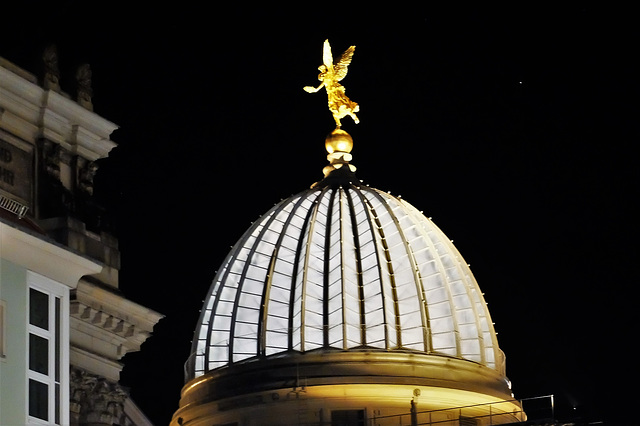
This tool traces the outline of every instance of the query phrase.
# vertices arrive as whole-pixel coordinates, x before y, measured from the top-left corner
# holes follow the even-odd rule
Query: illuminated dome
[[[362,184],[355,177],[355,167],[350,164],[352,140],[346,132],[338,130],[327,136],[326,146],[330,163],[324,170],[325,179],[277,204],[257,220],[236,243],[218,270],[204,304],[194,336],[192,354],[187,364],[187,380],[175,418],[198,418],[232,423],[224,404],[232,407],[248,395],[274,402],[301,386],[310,397],[312,390],[323,404],[335,392],[354,392],[358,399],[368,392],[384,394],[384,404],[391,404],[395,393],[418,392],[428,396],[432,409],[473,404],[508,403],[508,407],[493,408],[495,414],[503,410],[512,414],[520,409],[511,396],[510,384],[505,375],[504,361],[486,304],[470,268],[445,233],[407,201]],[[407,399],[398,397],[408,407]]]
[[[266,357],[289,351],[307,352],[314,350],[352,350],[411,351],[457,357],[498,369],[501,357],[487,307],[471,271],[452,243],[436,225],[407,202],[381,191],[354,183],[335,182],[303,191],[279,203],[252,225],[231,251],[216,276],[204,306],[193,350],[196,354],[195,374],[257,357]]]
[[[230,364],[291,351],[336,350],[406,351],[453,357],[475,362],[502,371],[502,357],[486,304],[468,265],[445,234],[428,218],[406,201],[360,183],[355,177],[350,164],[351,137],[345,131],[337,130],[327,137],[326,146],[332,164],[325,169],[326,178],[312,187],[280,202],[253,224],[231,250],[215,278],[205,302],[193,344],[195,377]],[[336,170],[336,163],[345,168]]]

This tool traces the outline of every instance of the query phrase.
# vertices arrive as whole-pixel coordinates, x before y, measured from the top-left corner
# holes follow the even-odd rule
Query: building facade
[[[116,145],[109,137],[117,126],[94,112],[91,100],[91,70],[87,64],[77,70],[75,92],[72,97],[61,89],[57,52],[52,45],[43,54],[43,75],[40,79],[0,57],[0,424],[143,425],[151,424],[118,382],[122,367],[121,358],[129,352],[139,350],[162,315],[127,299],[119,290],[118,273],[120,266],[118,243],[110,217],[93,197],[93,180],[98,168],[98,160],[105,158]]]

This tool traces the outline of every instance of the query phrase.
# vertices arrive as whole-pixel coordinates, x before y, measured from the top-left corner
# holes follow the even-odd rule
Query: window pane
[[[46,330],[48,330],[48,316],[49,318],[48,306],[49,302],[48,295],[34,289],[30,289],[30,324],[37,326]]]
[[[33,334],[29,334],[29,369],[47,375],[48,373],[48,340],[39,336]]]
[[[48,420],[48,388],[46,384],[30,379],[29,382],[29,415],[44,420]]]
[[[55,412],[55,424],[60,424],[60,408],[61,404],[60,397],[60,386],[57,382],[55,385],[55,404],[54,408]]]
[[[61,325],[60,298],[55,297],[55,328],[54,343],[55,351],[54,355],[55,367],[54,378],[56,382],[60,381],[61,356],[60,351],[61,329]]]

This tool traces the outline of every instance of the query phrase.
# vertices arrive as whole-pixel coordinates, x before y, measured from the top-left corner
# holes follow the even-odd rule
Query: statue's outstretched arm
[[[309,86],[305,86],[304,89],[306,92],[311,93],[315,93],[324,87],[324,82],[323,82],[317,87]]]

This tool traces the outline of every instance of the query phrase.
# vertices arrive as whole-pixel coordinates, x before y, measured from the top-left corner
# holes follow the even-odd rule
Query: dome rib
[[[306,197],[300,196],[293,206],[291,211],[286,217],[282,229],[275,244],[273,252],[271,256],[262,298],[266,303],[261,304],[260,320],[258,325],[259,331],[259,354],[263,356],[267,356],[267,347],[266,343],[268,338],[266,326],[270,318],[271,290],[274,285],[274,278],[279,257],[280,250],[283,246],[284,238],[289,235],[290,228],[297,211]],[[295,282],[295,274],[291,274],[291,278],[287,290],[289,293],[289,305],[293,305],[293,298]],[[291,328],[290,323],[291,313],[287,318],[287,327],[283,332],[289,337],[288,330]],[[287,337],[287,346],[282,348],[282,350],[287,350],[291,348],[290,339]],[[297,256],[293,263],[294,272]],[[299,254],[299,246],[295,253]],[[271,331],[277,333],[277,329]],[[282,290],[286,289],[283,285]]]
[[[382,223],[376,209],[367,197],[363,195],[363,199],[368,209],[375,224],[374,241],[378,241],[380,245],[376,247],[381,249],[384,255],[384,264],[380,261],[380,277],[382,285],[388,280],[390,292],[382,292],[383,296],[388,295],[391,299],[389,304],[385,296],[384,302],[387,308],[385,311],[392,308],[393,315],[388,315],[387,320],[390,316],[394,319],[393,324],[393,328],[388,335],[389,338],[394,337],[394,340],[389,339],[386,344],[386,349],[397,349],[402,347],[402,342],[399,299],[391,256]],[[386,265],[386,270],[382,272],[382,265]]]
[[[306,212],[302,227],[300,229],[292,272],[291,285],[290,302],[288,312],[289,312],[288,323],[288,350],[294,350],[294,326],[294,317],[296,313],[296,302],[298,285],[296,285],[299,275],[304,283],[304,278],[299,272],[301,256],[303,253],[303,248],[309,241],[308,236],[313,223],[313,218],[317,209],[311,208]],[[313,205],[318,205],[319,193],[311,203]],[[306,192],[304,198],[311,199],[312,192]],[[308,245],[304,251],[304,253],[308,253]],[[302,270],[303,274],[307,266],[303,266]],[[303,264],[307,264],[306,255]],[[301,298],[304,293],[301,290],[300,295]],[[304,301],[301,300],[301,307]],[[300,315],[303,315],[301,310]]]
[[[239,260],[240,250],[232,249],[225,260],[224,265],[217,274],[211,289],[206,299],[207,303],[201,315],[201,324],[199,328],[199,333],[193,343],[195,347],[200,345],[200,339],[202,328],[206,325],[206,334],[202,365],[196,365],[196,370],[201,368],[207,372],[213,364],[229,361],[229,356],[223,357],[225,352],[229,354],[229,342],[232,338],[231,329],[224,327],[216,328],[217,323],[223,318],[227,317],[230,325],[232,316],[228,309],[236,305],[228,306],[230,301],[224,301],[221,296],[223,291],[228,293],[230,286],[230,282],[231,266],[236,264]],[[254,227],[252,225],[244,234],[234,247],[242,247],[253,235]],[[219,334],[214,342],[213,338],[214,332]],[[220,272],[222,272],[222,276],[218,279]],[[222,344],[225,340],[227,344]]]
[[[364,288],[364,283],[378,282],[377,286],[379,290],[379,297],[365,297],[365,308],[368,300],[370,305],[375,300],[380,300],[380,308],[382,319],[382,323],[376,326],[382,327],[383,335],[384,349],[392,349],[392,345],[389,337],[393,335],[397,336],[397,331],[399,328],[397,309],[396,297],[391,294],[391,303],[387,302],[387,292],[384,286],[383,264],[381,261],[381,256],[376,244],[377,238],[382,227],[374,210],[364,195],[360,188],[353,187],[361,203],[363,213],[366,219],[358,222],[356,216],[353,220],[358,224],[357,229],[360,229],[360,223],[365,229],[361,232],[356,233],[361,244],[359,248],[361,264],[367,257],[375,257],[372,267],[366,268],[361,267],[362,275],[361,279]],[[390,333],[388,322],[389,319],[388,310],[392,309],[394,321],[393,333]],[[362,252],[366,245],[373,245],[367,256],[363,257]],[[375,279],[366,279],[364,275],[370,275],[368,271],[375,271]],[[366,243],[362,245],[362,239],[368,233],[370,237]],[[371,315],[377,309],[373,309],[364,313],[365,317]],[[385,256],[385,265],[389,266],[387,253]],[[351,197],[351,192],[347,191],[348,198],[353,201]],[[353,210],[354,216],[358,214],[354,206]],[[388,275],[391,276],[391,271],[387,270]],[[371,328],[367,326],[367,332]]]
[[[457,311],[453,303],[453,298],[449,286],[444,283],[440,283],[447,295],[445,300],[449,303],[448,311],[451,316],[452,325],[450,333],[454,334],[453,339],[455,346],[455,355],[459,357],[461,353],[459,340],[455,335],[454,329],[455,330],[459,329],[455,315],[451,314]],[[446,269],[440,256],[433,256],[433,261],[436,265],[436,272],[439,276],[446,275]],[[439,252],[433,240],[429,238],[425,238],[424,240],[426,244],[428,252],[434,253],[435,254]],[[425,311],[426,315],[429,319],[431,318],[429,306],[427,302],[426,289],[425,291]],[[431,346],[431,350],[435,350],[432,340],[433,336],[430,336]]]
[[[304,259],[302,274],[302,279],[300,287],[300,318],[298,327],[298,331],[300,339],[299,344],[299,350],[304,353],[307,349],[307,336],[311,334],[307,332],[307,319],[308,305],[310,301],[308,288],[310,287],[309,276],[312,260],[312,250],[315,244],[313,237],[315,234],[316,228],[319,223],[317,218],[322,199],[328,188],[324,187],[314,203],[308,229],[308,231],[305,236],[306,237]],[[296,343],[294,340],[293,350],[296,350]],[[296,324],[294,324],[293,332],[295,333]]]
[[[362,259],[362,254],[360,248],[360,242],[355,209],[351,195],[351,191],[344,191],[345,193],[347,206],[349,211],[349,223],[353,240],[353,247],[355,259],[355,264],[358,294],[359,306],[360,339],[362,346],[366,347],[368,343],[366,329],[367,329],[365,296],[363,280]],[[348,235],[342,234],[343,241],[347,239]],[[345,258],[343,250],[343,257],[345,263],[349,260]],[[352,185],[351,188],[358,192]],[[346,320],[344,322],[346,325]]]
[[[429,352],[429,337],[426,331],[427,329],[427,325],[425,321],[427,317],[426,312],[422,288],[422,281],[417,268],[415,258],[414,258],[411,246],[403,231],[398,218],[393,211],[389,204],[384,200],[380,194],[375,191],[371,191],[372,195],[377,198],[387,211],[393,222],[400,237],[401,242],[404,247],[414,280],[413,283],[416,286],[415,293],[418,297],[418,306],[420,310],[420,320],[423,336],[423,349],[425,352]],[[403,349],[402,336],[399,332],[398,339],[398,347]],[[400,323],[399,329],[402,330],[401,322],[399,319],[396,323]],[[400,311],[397,315],[400,316]]]
[[[335,274],[339,274],[339,279],[343,278],[341,272],[336,270],[341,264],[340,259],[336,260],[340,253],[332,253],[332,247],[335,243],[334,227],[340,232],[340,226],[333,226],[335,220],[340,220],[340,213],[336,214],[334,204],[337,190],[331,190],[328,198],[327,213],[325,225],[323,255],[322,292],[322,347],[330,347],[332,342],[330,338],[330,321],[329,323],[330,308],[333,300],[333,296],[330,291],[332,286],[334,289],[338,278]]]
[[[260,310],[254,324],[250,323],[249,319],[253,319],[255,307],[252,309],[244,304],[241,297],[250,293],[243,291],[245,286],[250,282],[251,278],[248,277],[247,273],[250,267],[254,265],[253,261],[256,254],[266,255],[266,253],[258,252],[258,246],[261,244],[268,244],[264,237],[266,232],[270,230],[279,212],[283,209],[286,203],[282,201],[271,210],[267,220],[254,240],[247,256],[247,260],[244,264],[235,296],[231,317],[229,349],[229,363],[231,364],[236,361],[234,354],[243,355],[257,355],[260,351],[260,339],[256,339],[256,344],[255,353],[235,351],[237,341],[244,338],[244,334],[238,335],[236,332],[238,324],[251,330],[253,324],[259,331],[261,322],[263,302],[259,304]],[[248,317],[239,320],[239,310],[247,310]],[[263,300],[264,298],[265,285],[263,283],[263,291],[260,292]],[[270,258],[274,255],[273,251],[277,249],[274,244]],[[280,236],[284,233],[280,231]]]

